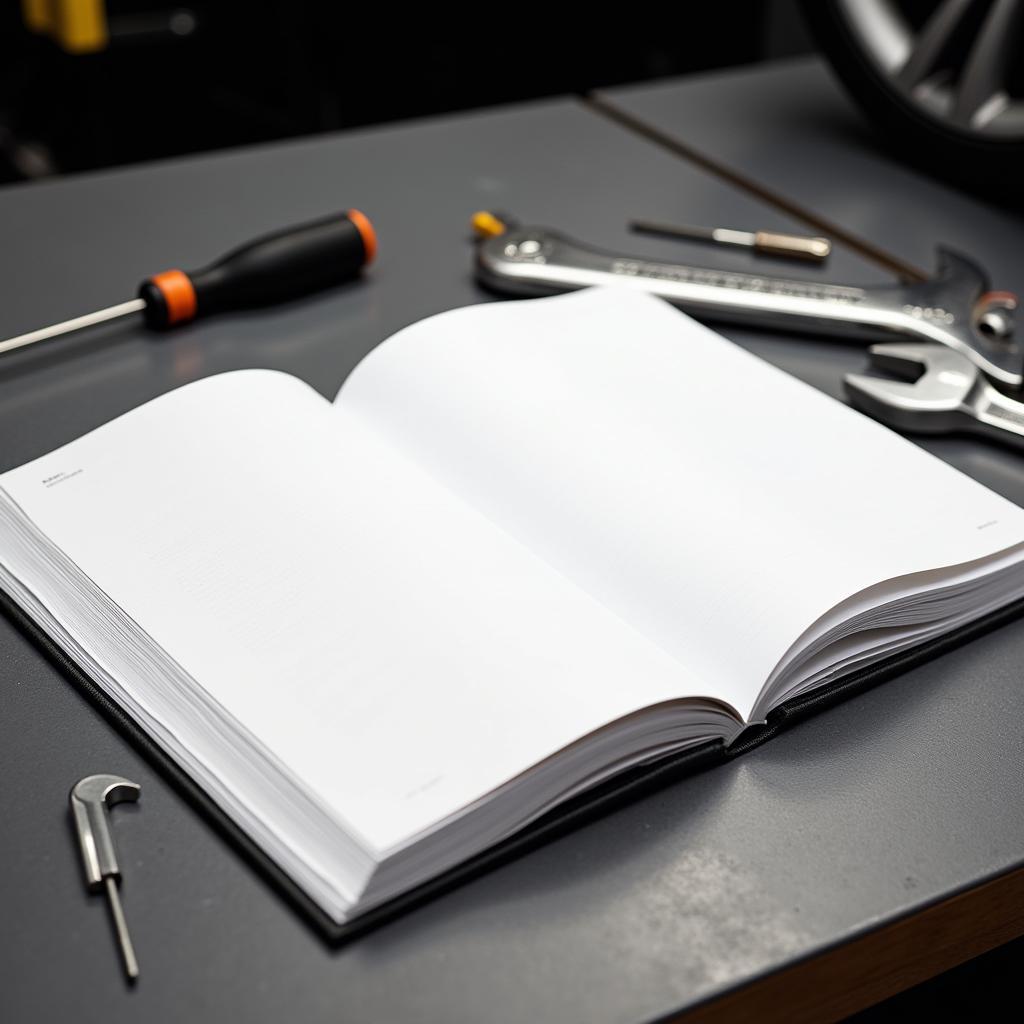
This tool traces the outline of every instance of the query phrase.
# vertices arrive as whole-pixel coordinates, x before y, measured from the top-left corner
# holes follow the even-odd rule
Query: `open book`
[[[347,922],[496,844],[554,807],[615,774],[717,737],[729,744],[783,701],[967,623],[1024,595],[1024,511],[890,431],[748,354],[659,300],[626,290],[592,290],[555,298],[481,305],[442,314],[401,331],[364,359],[331,404],[297,378],[261,369],[226,373],[183,386],[0,478],[0,584],[21,608],[335,923]]]

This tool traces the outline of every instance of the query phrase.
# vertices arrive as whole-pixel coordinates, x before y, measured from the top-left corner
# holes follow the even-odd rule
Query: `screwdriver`
[[[691,240],[705,241],[751,248],[762,254],[823,262],[831,252],[831,243],[827,238],[766,231],[749,231],[724,228],[712,228],[670,224],[641,220],[630,221],[630,229],[636,233]]]
[[[368,217],[354,209],[266,235],[235,249],[217,261],[197,271],[168,270],[143,280],[135,299],[0,342],[0,354],[122,317],[142,313],[148,326],[159,329],[176,326],[213,313],[265,306],[306,295],[349,280],[374,259],[377,239]]]

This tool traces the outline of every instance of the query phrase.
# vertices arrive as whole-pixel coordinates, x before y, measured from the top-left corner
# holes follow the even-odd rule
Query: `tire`
[[[1024,22],[1024,4],[1008,0],[949,0],[928,4],[882,0],[800,0],[804,17],[825,57],[885,142],[903,157],[928,172],[985,191],[1020,200],[1024,180]],[[943,27],[934,24],[944,13],[951,24],[942,48],[936,50]],[[990,97],[967,113],[988,84],[996,84]],[[916,85],[913,80],[925,64],[931,71]],[[864,21],[880,18],[882,31]],[[987,67],[982,57],[994,52],[994,57]],[[900,64],[901,46],[910,55]],[[992,19],[1003,17],[1002,25],[992,25]],[[934,50],[936,59],[928,64]]]

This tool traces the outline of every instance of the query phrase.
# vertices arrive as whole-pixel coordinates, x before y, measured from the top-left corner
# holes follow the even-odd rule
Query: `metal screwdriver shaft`
[[[144,310],[146,302],[142,299],[135,299],[123,303],[8,339],[0,343],[0,354],[49,339]]]
[[[133,983],[139,976],[139,968],[119,897],[118,885],[121,875],[109,826],[108,807],[121,802],[138,800],[141,788],[138,784],[114,775],[94,775],[82,779],[73,787],[69,798],[88,886],[91,891],[105,890],[110,908],[127,978]]]
[[[127,926],[119,896],[116,880],[113,876],[107,876],[104,881],[124,965],[126,976],[133,981],[139,976],[139,969],[134,949]]]

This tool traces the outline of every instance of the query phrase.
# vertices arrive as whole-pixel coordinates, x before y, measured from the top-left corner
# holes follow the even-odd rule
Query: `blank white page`
[[[701,678],[704,689],[748,715],[765,680],[784,652],[811,623],[837,603],[882,580],[980,558],[1024,542],[1024,511],[885,428],[745,352],[660,300],[623,289],[594,289],[560,297],[476,306],[441,314],[402,331],[368,356],[341,389],[337,406],[370,422],[434,475]]]
[[[311,388],[289,376],[269,371],[242,371],[205,379],[164,396],[30,464],[2,475],[0,482],[31,520],[317,798],[377,852],[399,844],[610,719],[683,693],[700,693],[682,668],[634,629],[430,477],[352,416],[339,416]]]

